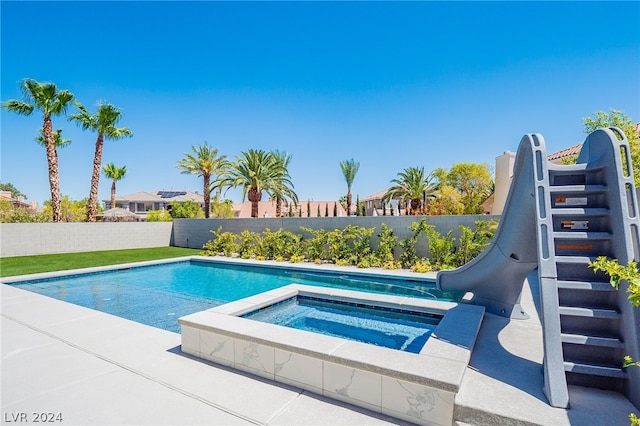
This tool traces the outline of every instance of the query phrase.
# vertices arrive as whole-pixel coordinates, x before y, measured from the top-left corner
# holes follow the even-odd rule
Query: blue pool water
[[[255,320],[357,341],[418,354],[442,317],[438,315],[395,309],[373,308],[353,303],[327,300],[303,296],[297,296],[254,312],[243,315],[243,317]]]
[[[310,273],[287,269],[245,265],[235,265],[193,261],[186,261],[96,273],[21,282],[10,284],[16,287],[174,332],[180,331],[176,318],[293,283],[330,287],[444,300],[458,301],[462,295],[456,293],[442,293],[431,282],[366,278],[335,273]]]

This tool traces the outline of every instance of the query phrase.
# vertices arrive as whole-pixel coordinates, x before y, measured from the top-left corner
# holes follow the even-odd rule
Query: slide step
[[[604,192],[608,189],[606,185],[560,185],[556,186],[549,186],[549,191],[552,193],[593,193]]]
[[[556,263],[571,264],[582,264],[587,265],[588,263],[596,260],[596,257],[582,256],[561,256],[555,255]]]
[[[551,208],[552,215],[557,216],[606,216],[610,214],[610,210],[606,208],[577,208],[573,207],[565,208],[556,208]]]
[[[561,315],[583,317],[599,318],[620,319],[622,317],[621,313],[614,309],[600,308],[577,307],[563,306],[559,306],[559,314]]]
[[[564,343],[578,344],[582,345],[615,348],[624,348],[624,343],[620,339],[611,337],[593,336],[578,334],[565,333],[561,333],[561,341]]]
[[[628,377],[626,372],[621,368],[612,367],[588,364],[584,363],[565,361],[564,366],[565,371],[575,373],[586,374],[596,376],[609,377],[627,379]]]
[[[558,288],[566,289],[581,290],[607,291],[611,291],[615,292],[617,290],[608,282],[602,282],[580,281],[557,280],[557,284]]]
[[[573,231],[571,232],[554,232],[553,235],[555,239],[578,239],[585,240],[583,239],[594,240],[605,240],[613,238],[613,234],[606,232],[585,232]]]

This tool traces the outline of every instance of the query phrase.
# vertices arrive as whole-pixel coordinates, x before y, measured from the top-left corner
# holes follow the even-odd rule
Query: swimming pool
[[[244,262],[219,261],[200,257],[194,257],[189,259],[146,262],[141,266],[134,264],[116,266],[91,272],[79,271],[70,275],[60,274],[56,277],[16,281],[9,279],[2,280],[16,287],[174,332],[181,331],[176,318],[294,283],[357,290],[369,292],[451,301],[459,301],[462,295],[458,293],[442,293],[435,287],[435,283],[429,280],[396,278],[359,272],[349,273],[321,270],[292,265],[263,266]]]

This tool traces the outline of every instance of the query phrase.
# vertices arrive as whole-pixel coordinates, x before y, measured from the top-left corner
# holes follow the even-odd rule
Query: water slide
[[[522,138],[516,156],[511,184],[499,226],[493,239],[483,253],[471,262],[457,269],[438,273],[437,284],[441,290],[473,292],[472,303],[484,305],[487,312],[516,319],[528,318],[519,303],[525,278],[536,269],[540,298],[538,306],[543,329],[545,394],[553,407],[569,407],[567,383],[613,390],[624,393],[636,406],[640,407],[640,368],[621,369],[621,358],[626,354],[640,360],[640,309],[634,309],[626,299],[624,282],[619,292],[612,288],[606,275],[593,272],[587,265],[598,256],[607,256],[625,264],[630,260],[638,260],[638,252],[640,221],[628,142],[623,132],[617,128],[597,129],[587,137],[575,165],[559,165],[548,162],[543,136],[529,133]]]

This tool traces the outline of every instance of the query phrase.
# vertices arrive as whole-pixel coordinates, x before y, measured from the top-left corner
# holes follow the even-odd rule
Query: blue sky
[[[300,200],[336,200],[347,191],[338,163],[351,157],[362,163],[352,189],[361,198],[386,188],[399,171],[410,166],[424,166],[427,171],[461,162],[484,162],[494,167],[495,157],[507,150],[515,151],[524,133],[542,133],[550,153],[584,141],[582,118],[601,110],[618,109],[640,122],[640,2],[131,2],[4,2],[0,2],[1,26],[1,100],[20,98],[19,81],[25,77],[52,82],[70,91],[93,112],[99,99],[110,102],[123,110],[121,124],[135,132],[133,138],[106,142],[103,161],[127,166],[128,174],[118,184],[118,194],[167,189],[201,190],[202,182],[196,176],[182,175],[175,165],[192,146],[206,141],[232,159],[248,148],[285,151],[294,156],[289,170]],[[50,197],[44,149],[33,140],[42,124],[42,116],[23,117],[1,110],[1,182],[9,182],[39,204]],[[77,200],[88,196],[95,137],[60,116],[53,121],[73,143],[59,150],[61,191]],[[110,182],[101,176],[100,199],[109,198]],[[228,191],[228,197],[240,202],[240,191]]]

